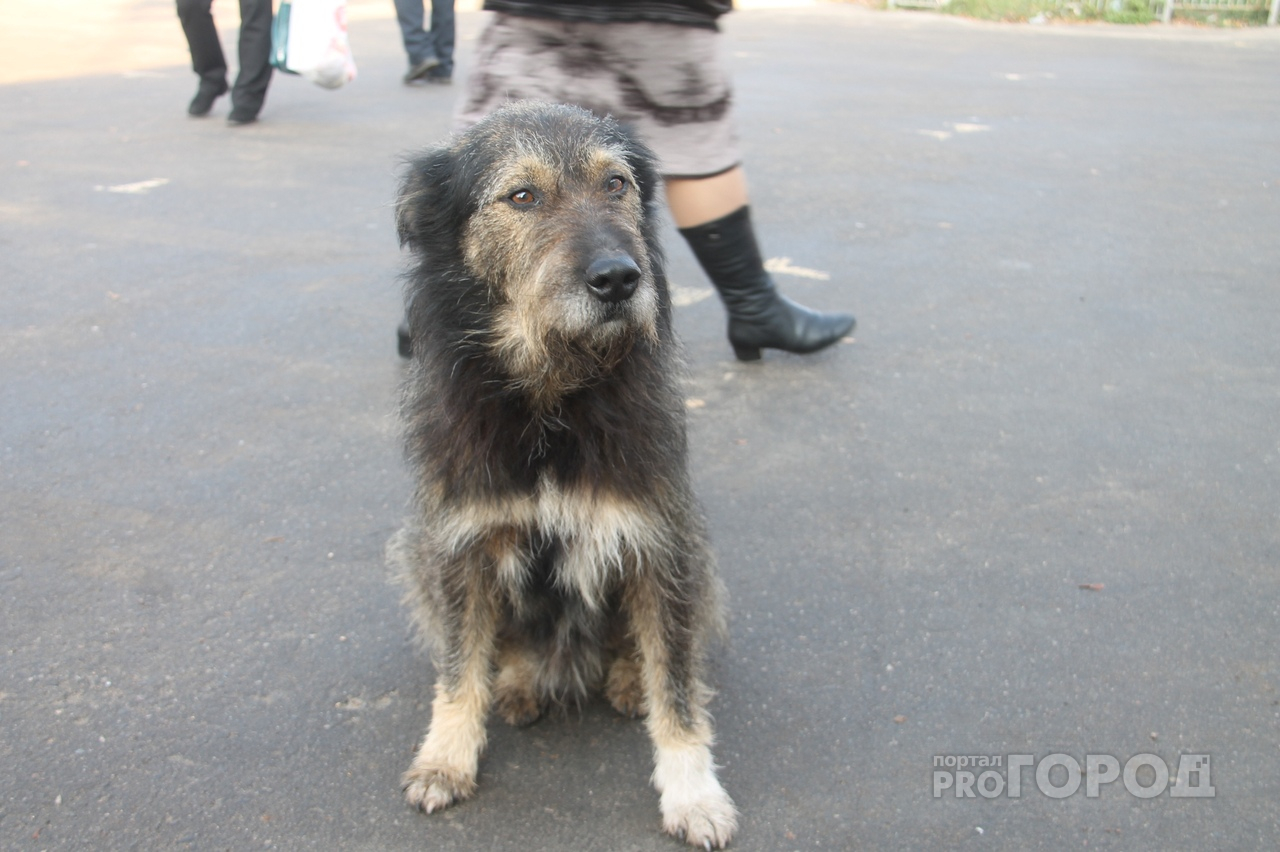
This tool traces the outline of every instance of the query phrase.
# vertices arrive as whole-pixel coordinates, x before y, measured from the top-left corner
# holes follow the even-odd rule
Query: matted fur
[[[678,358],[656,230],[654,164],[650,153],[617,124],[572,107],[524,103],[502,109],[445,145],[411,161],[396,208],[400,239],[416,253],[407,293],[413,352],[402,400],[407,456],[416,478],[413,512],[387,551],[406,579],[415,620],[431,648],[438,678],[430,728],[404,780],[406,799],[427,813],[473,795],[490,708],[514,725],[533,722],[553,703],[573,702],[598,689],[626,715],[644,715],[655,748],[655,775],[665,830],[705,849],[725,846],[736,829],[736,811],[716,778],[702,671],[706,640],[723,627],[720,586],[688,475],[684,406],[677,384]],[[627,264],[635,291],[604,298],[587,283],[599,259]]]

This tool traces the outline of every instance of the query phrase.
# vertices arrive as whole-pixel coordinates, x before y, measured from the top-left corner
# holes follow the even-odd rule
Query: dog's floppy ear
[[[635,129],[626,124],[608,120],[606,124],[610,140],[621,147],[624,152],[624,158],[635,179],[645,213],[642,226],[642,231],[652,259],[660,268],[662,255],[657,223],[661,220],[658,200],[658,188],[662,179],[658,172],[657,157],[647,145],[643,143]]]
[[[433,234],[438,234],[444,223],[454,220],[453,212],[456,201],[454,154],[447,146],[426,151],[410,159],[398,195],[395,209],[397,230],[400,244],[416,251],[423,249]]]
[[[660,179],[656,165],[656,155],[642,142],[634,129],[626,124],[616,124],[615,131],[622,141],[627,163],[636,179],[641,195],[641,199],[646,209],[650,209],[655,200]]]

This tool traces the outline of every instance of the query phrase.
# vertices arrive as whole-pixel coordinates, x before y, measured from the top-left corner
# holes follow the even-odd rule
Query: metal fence
[[[1169,24],[1176,9],[1187,10],[1217,12],[1240,12],[1257,11],[1269,9],[1267,26],[1276,26],[1280,13],[1280,0],[1148,0],[1153,12],[1158,12],[1163,23]],[[951,0],[887,0],[888,8],[941,9],[948,5]],[[1059,6],[1064,12],[1074,7],[1078,10],[1086,3],[1097,8],[1101,13],[1111,0],[1085,0],[1081,3],[1063,2],[1059,0]]]
[[[1152,7],[1162,7],[1161,19],[1163,23],[1169,24],[1176,9],[1217,12],[1222,11],[1236,12],[1260,10],[1268,8],[1268,0],[1191,0],[1187,2],[1180,0],[1153,0]],[[1276,26],[1280,7],[1280,0],[1270,0],[1267,26]]]

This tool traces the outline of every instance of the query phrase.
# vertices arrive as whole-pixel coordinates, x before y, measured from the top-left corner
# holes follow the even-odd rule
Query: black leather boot
[[[739,361],[760,360],[762,348],[773,348],[795,353],[811,353],[838,341],[853,329],[856,319],[847,313],[822,313],[805,308],[778,293],[771,277],[765,270],[750,221],[748,205],[718,220],[679,231],[719,293],[728,313],[728,336]]]

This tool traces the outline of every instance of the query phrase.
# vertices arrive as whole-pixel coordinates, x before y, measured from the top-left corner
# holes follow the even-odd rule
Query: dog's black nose
[[[632,258],[624,254],[600,258],[591,263],[586,271],[586,279],[588,287],[597,298],[605,302],[619,302],[630,298],[636,290],[642,272]]]

